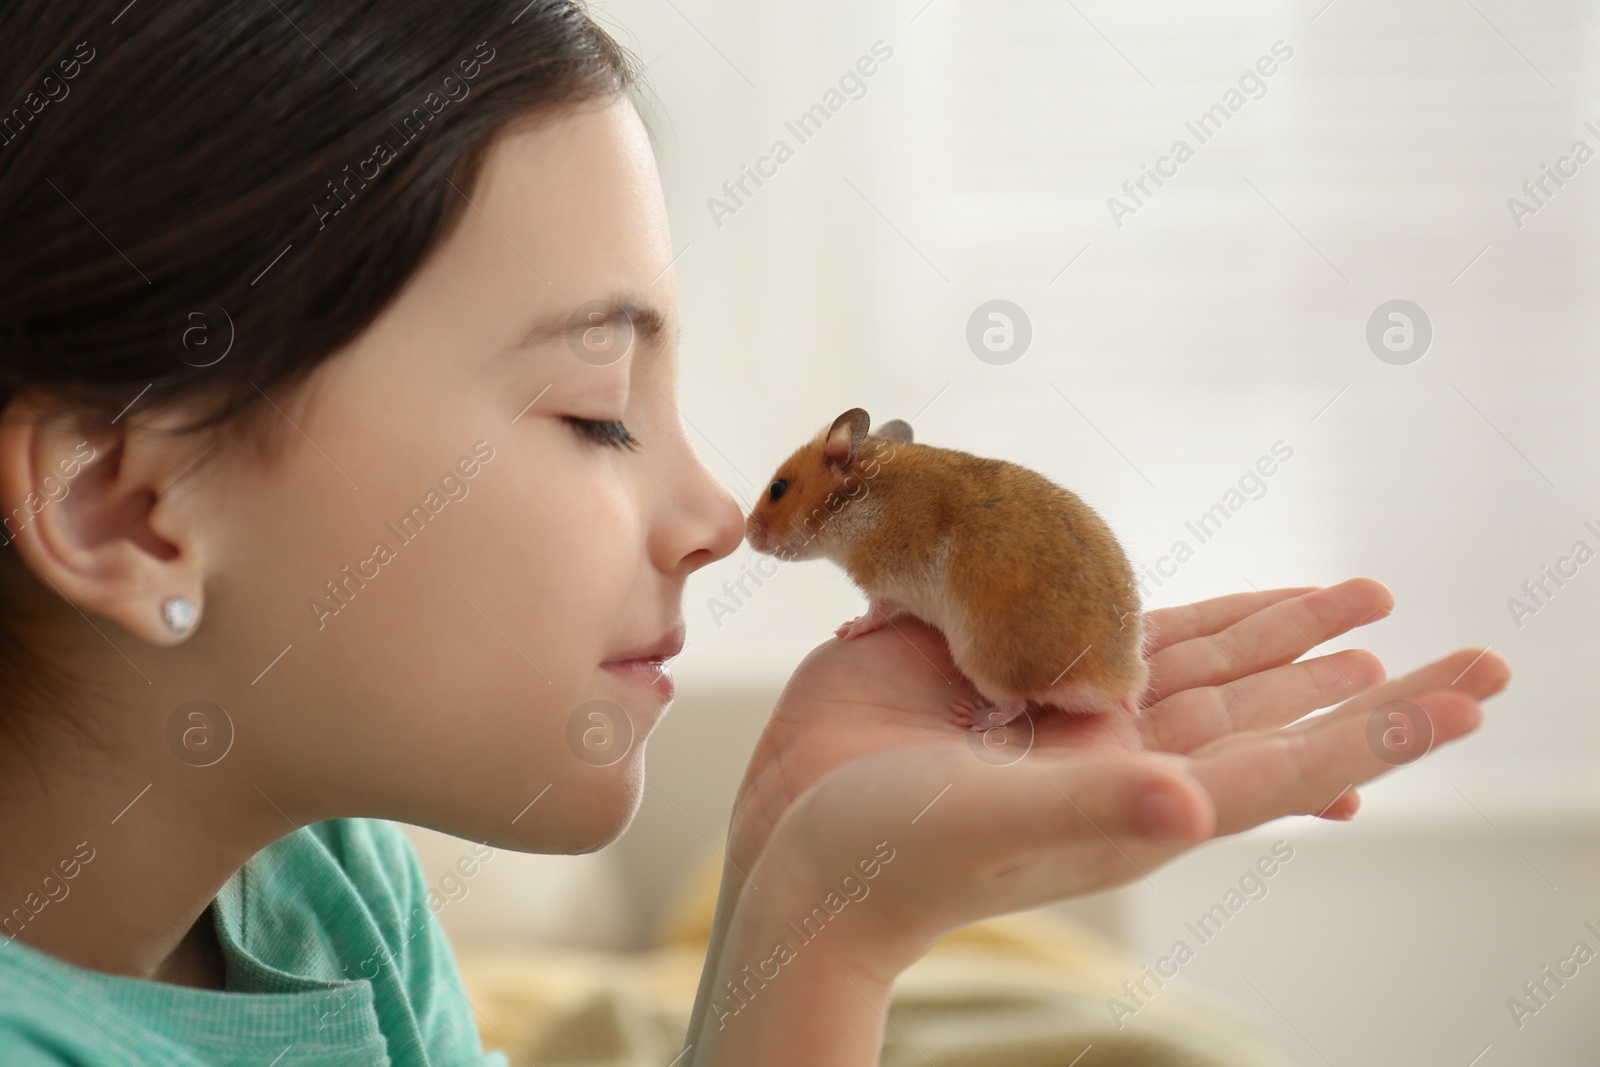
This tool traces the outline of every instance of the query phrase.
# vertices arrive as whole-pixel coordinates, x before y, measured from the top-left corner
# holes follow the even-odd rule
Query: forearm
[[[685,1048],[694,1048],[700,1045],[700,1037],[706,1019],[710,1017],[714,1027],[717,1019],[711,1009],[713,991],[727,942],[733,914],[744,879],[729,861],[725,860],[705,961],[685,1039]],[[691,1055],[689,1063],[696,1062]]]
[[[743,893],[730,893],[726,877],[705,969],[687,1039],[686,1067],[744,1067],[758,1063],[768,1067],[811,1067],[822,1062],[833,1067],[870,1067],[879,1063],[893,974],[864,966],[837,939],[842,930],[826,929],[809,941],[791,925],[776,893],[764,894],[745,886]],[[736,897],[739,903],[727,908],[722,905]]]

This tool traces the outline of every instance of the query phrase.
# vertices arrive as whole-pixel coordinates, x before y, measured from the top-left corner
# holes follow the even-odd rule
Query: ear
[[[901,444],[911,443],[913,439],[912,427],[905,420],[895,419],[886,422],[872,432],[871,436],[877,437]]]
[[[38,396],[24,394],[14,397],[0,414],[0,543],[19,554],[36,578],[82,611],[100,614],[154,645],[175,645],[188,635],[171,629],[163,617],[167,599],[180,595],[200,610],[202,578],[193,508],[185,508],[173,485],[193,461],[189,441],[131,426],[125,419],[50,413]]]
[[[852,408],[839,416],[833,423],[825,438],[824,455],[828,464],[842,469],[851,461],[868,433],[870,418],[864,409]]]

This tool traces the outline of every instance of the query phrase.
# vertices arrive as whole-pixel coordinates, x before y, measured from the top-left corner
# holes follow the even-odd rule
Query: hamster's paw
[[[843,640],[848,640],[865,635],[883,627],[894,614],[902,609],[903,605],[891,598],[871,598],[868,612],[864,615],[843,624],[835,630],[835,636]]]
[[[975,723],[980,721],[977,717],[976,712],[986,706],[964,699],[956,699],[947,706],[954,717],[956,724],[964,729],[973,729]]]
[[[835,631],[835,636],[843,640],[850,640],[874,631],[882,627],[883,620],[874,620],[870,614],[861,616],[840,625]]]
[[[992,703],[979,703],[959,698],[948,705],[958,726],[974,732],[983,732],[1006,725],[1024,712],[1027,702],[1023,699],[1010,700],[996,704]]]

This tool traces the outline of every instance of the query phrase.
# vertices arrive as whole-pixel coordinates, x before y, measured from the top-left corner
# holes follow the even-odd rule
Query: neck
[[[253,806],[214,768],[199,769],[175,760],[159,738],[149,759],[80,755],[37,764],[38,775],[9,774],[10,791],[0,802],[0,849],[7,860],[0,872],[0,932],[72,965],[112,974],[221,989],[221,958],[208,908],[221,886],[257,851],[293,827],[256,793]]]

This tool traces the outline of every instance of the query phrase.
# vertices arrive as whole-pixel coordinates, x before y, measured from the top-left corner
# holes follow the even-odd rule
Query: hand
[[[1032,747],[1022,759],[1004,766],[978,758],[969,733],[945,715],[950,699],[979,695],[952,664],[942,634],[906,616],[850,642],[830,640],[805,657],[778,700],[737,796],[708,959],[686,1039],[701,1063],[748,1062],[738,1034],[775,1064],[769,1034],[784,1034],[790,1062],[817,1062],[822,1032],[809,1025],[821,1003],[829,1005],[832,1062],[874,1062],[893,978],[943,932],[971,921],[1131,881],[1201,841],[1295,813],[1348,818],[1358,805],[1354,787],[1391,769],[1367,744],[1368,719],[1389,700],[1408,699],[1429,716],[1436,744],[1467,734],[1481,721],[1479,702],[1506,686],[1509,665],[1489,651],[1460,651],[1385,685],[1382,663],[1362,650],[1294,662],[1312,647],[1389,613],[1393,598],[1379,582],[1355,580],[1331,587],[1257,591],[1149,613],[1152,675],[1140,717],[1036,715]],[[791,923],[842,889],[852,900],[832,922],[826,948],[805,949],[783,995],[758,998],[750,1026],[721,1031],[716,999],[753,952],[794,934]],[[896,851],[869,882],[861,862],[880,855],[879,842]],[[1284,725],[1347,697],[1342,708],[1297,726]]]
[[[1063,896],[1125,882],[1200,841],[1294,813],[1347,819],[1359,803],[1353,787],[1392,768],[1366,745],[1367,717],[1384,702],[1404,697],[1425,710],[1438,744],[1476,729],[1482,714],[1477,702],[1504,688],[1510,668],[1497,653],[1461,651],[1385,685],[1383,665],[1370,653],[1354,649],[1295,663],[1310,648],[1389,613],[1394,600],[1383,584],[1360,578],[1334,586],[1244,593],[1150,613],[1152,678],[1139,719],[1046,712],[1035,716],[1032,751],[1012,768],[995,768],[973,755],[968,734],[943,714],[951,698],[979,696],[954,666],[941,633],[905,615],[854,641],[829,640],[809,653],[786,686],[759,741],[738,795],[729,837],[728,861],[747,879],[779,820],[811,785],[840,770],[834,789],[869,788],[863,776],[885,774],[909,788],[915,761],[964,770],[966,779],[1008,783],[979,789],[1021,789],[1043,813],[1064,799],[1052,782],[1071,781],[1068,793],[1108,834],[1137,834],[1137,800],[1149,791],[1169,797],[1164,820],[1178,842],[1123,844],[1123,859],[1098,832],[1098,855],[1074,860],[1097,874],[1054,895]],[[1006,795],[981,792],[963,802],[981,821]],[[1280,727],[1349,696],[1354,698],[1334,712],[1286,730]],[[808,819],[848,818],[850,802],[835,813],[819,798]],[[1038,765],[1042,775],[982,776],[983,769],[1016,771]],[[850,773],[840,769],[875,753],[887,755]]]

